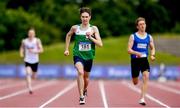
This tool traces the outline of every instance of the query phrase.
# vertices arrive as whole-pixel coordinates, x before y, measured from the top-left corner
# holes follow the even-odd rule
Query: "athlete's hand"
[[[151,55],[150,57],[151,61],[154,61],[155,60],[155,56]]]
[[[92,34],[91,32],[86,32],[86,38],[90,38]]]
[[[67,56],[69,56],[69,51],[67,49],[65,52],[64,50],[64,55]]]
[[[22,53],[20,53],[20,57],[23,58],[24,58],[24,54]]]
[[[137,52],[136,55],[137,58],[141,58],[142,57],[142,53]]]

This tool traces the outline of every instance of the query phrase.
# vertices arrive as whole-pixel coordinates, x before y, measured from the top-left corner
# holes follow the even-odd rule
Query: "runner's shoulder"
[[[92,26],[92,30],[95,31],[99,31],[97,26],[93,25]]]
[[[74,25],[71,27],[71,31],[72,29],[73,31],[77,29],[79,25]]]

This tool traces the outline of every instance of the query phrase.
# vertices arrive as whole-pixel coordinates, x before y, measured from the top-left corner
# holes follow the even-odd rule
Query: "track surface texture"
[[[140,96],[140,85],[134,86],[130,80],[90,80],[88,88],[88,95],[86,98],[86,103],[83,105],[79,105],[79,96],[78,91],[77,84],[76,80],[49,79],[37,80],[33,81],[32,86],[33,84],[33,94],[29,94],[28,90],[26,86],[26,83],[24,79],[12,79],[2,78],[0,81],[0,108],[9,108],[7,107],[16,108],[20,108],[24,107],[33,108],[80,108],[134,108],[144,107],[151,108],[180,108],[180,81],[169,81],[161,83],[156,81],[149,81],[148,87],[148,91],[145,99],[146,101],[146,106],[143,106],[138,103]]]

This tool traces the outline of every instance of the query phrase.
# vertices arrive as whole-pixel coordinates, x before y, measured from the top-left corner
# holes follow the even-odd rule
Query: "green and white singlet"
[[[77,31],[76,29],[74,40],[75,38],[75,42],[73,50],[73,55],[76,56],[77,56],[85,60],[89,60],[94,58],[95,54],[95,46],[94,42],[93,42],[89,39],[86,37],[86,33],[89,32],[93,31],[92,30],[92,25],[89,26],[87,30],[82,30],[80,29],[80,25],[77,25]]]

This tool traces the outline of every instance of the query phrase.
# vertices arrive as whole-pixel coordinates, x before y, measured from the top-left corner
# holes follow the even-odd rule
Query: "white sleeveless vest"
[[[29,40],[28,38],[24,39],[23,44],[24,44],[25,56],[24,61],[29,63],[33,63],[31,64],[39,62],[39,56],[36,52],[36,54],[29,51],[30,49],[36,51],[38,50],[38,39],[36,38],[32,39],[34,40]]]
[[[78,24],[77,29],[75,33],[77,35],[86,35],[87,32],[91,32],[92,31],[92,27],[88,27],[88,29],[86,30],[81,30],[80,28],[80,24],[79,26]]]

